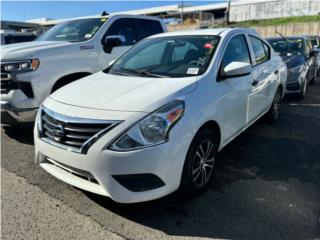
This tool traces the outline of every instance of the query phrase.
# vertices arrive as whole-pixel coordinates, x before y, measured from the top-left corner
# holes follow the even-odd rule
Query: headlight
[[[109,148],[109,149],[117,151],[126,151],[139,149],[156,145],[166,142],[168,139],[168,135],[170,130],[179,120],[183,115],[185,107],[184,102],[179,100],[174,100],[159,109],[146,117],[137,123],[133,126],[125,133],[118,138]]]
[[[305,65],[299,65],[299,66],[289,69],[290,72],[295,73],[299,73],[303,70],[304,66]]]
[[[31,59],[29,60],[24,60],[7,63],[2,63],[2,66],[6,72],[21,72],[34,71],[39,67],[40,63],[39,59]]]

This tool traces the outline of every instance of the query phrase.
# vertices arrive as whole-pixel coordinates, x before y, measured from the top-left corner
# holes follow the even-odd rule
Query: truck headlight
[[[184,113],[185,107],[185,103],[180,100],[174,100],[159,109],[146,117],[131,127],[128,131],[123,134],[113,143],[109,147],[109,149],[117,151],[129,151],[152,146],[157,145],[163,143],[167,141],[170,129],[180,120]]]
[[[291,72],[294,73],[300,73],[303,69],[304,65],[300,65],[298,66],[297,66],[288,70]]]
[[[40,63],[39,59],[30,59],[28,60],[23,60],[19,61],[9,62],[8,63],[2,62],[2,66],[6,72],[21,72],[34,71],[39,67]]]

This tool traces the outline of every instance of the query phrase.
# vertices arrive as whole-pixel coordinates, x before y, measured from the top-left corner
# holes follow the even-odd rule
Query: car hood
[[[86,108],[117,111],[151,112],[170,101],[184,96],[193,91],[196,87],[197,77],[177,78],[156,78],[140,77],[124,76],[107,74],[103,72],[99,72],[65,86],[54,93],[50,96],[50,98],[62,103]]]
[[[282,59],[283,61],[286,65],[288,69],[290,69],[298,66],[304,64],[305,60],[304,61],[304,56],[300,55],[296,55],[294,56],[282,56]]]
[[[37,55],[38,52],[52,48],[53,48],[70,45],[73,44],[69,42],[51,41],[32,41],[30,42],[18,43],[14,44],[4,45],[1,46],[1,60],[14,60],[30,58]]]

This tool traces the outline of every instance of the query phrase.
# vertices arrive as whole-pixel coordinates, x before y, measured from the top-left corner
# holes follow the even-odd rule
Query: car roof
[[[226,34],[231,32],[242,31],[246,33],[256,34],[256,31],[252,29],[246,28],[214,28],[212,29],[201,29],[193,30],[179,31],[169,32],[153,35],[148,38],[152,38],[159,37],[175,36],[179,36],[198,35],[226,35]]]

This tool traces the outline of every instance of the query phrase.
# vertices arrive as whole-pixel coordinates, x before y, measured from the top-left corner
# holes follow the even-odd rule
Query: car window
[[[151,66],[156,66],[160,64],[162,59],[162,56],[164,53],[166,45],[166,42],[162,41],[163,42],[158,42],[144,49],[135,55],[135,57],[128,60],[123,66],[127,69],[142,69],[147,68]]]
[[[233,38],[230,41],[227,46],[223,57],[222,64],[222,68],[223,68],[232,62],[243,62],[252,64],[251,63],[250,56],[247,44],[244,35],[238,35]]]
[[[6,36],[4,37],[5,41],[5,44],[9,44],[25,42],[32,41],[37,37],[34,35],[25,36],[21,35],[22,36],[16,35],[17,36],[13,35],[8,35],[10,36]]]
[[[149,36],[163,32],[163,29],[159,21],[157,21],[146,19],[133,19],[133,21],[132,21],[135,27],[137,33],[138,41],[139,41]]]
[[[200,75],[204,73],[208,67],[215,51],[217,48],[220,37],[207,35],[191,36],[185,35],[187,36],[174,36],[151,38],[143,40],[128,51],[115,62],[110,69],[106,69],[106,72],[113,74],[120,74],[146,76],[155,75],[175,78],[176,77],[184,77]]]
[[[250,36],[250,41],[253,49],[255,61],[256,61],[256,64],[259,64],[264,62],[268,60],[270,55],[270,50],[269,48],[264,42],[257,38],[252,36]]]
[[[124,41],[123,45],[132,45],[136,43],[138,41],[136,32],[135,28],[133,24],[131,24],[132,19],[128,18],[123,18],[114,21],[107,31],[107,36],[114,35],[123,35],[125,38],[125,43]]]
[[[39,36],[36,40],[41,41],[62,41],[79,42],[86,41],[92,38],[107,20],[106,18],[89,18],[87,19],[83,19],[68,21],[58,24],[51,28],[46,32]]]
[[[185,42],[187,43],[183,46],[179,46],[173,49],[172,57],[171,59],[173,62],[183,60],[185,57],[188,51],[193,49],[193,50],[197,51],[198,50],[196,46],[190,42]]]

